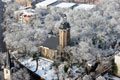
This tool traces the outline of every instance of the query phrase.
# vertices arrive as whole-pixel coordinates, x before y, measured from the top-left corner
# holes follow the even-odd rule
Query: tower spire
[[[60,29],[64,29],[71,28],[68,22],[67,23],[67,18],[66,14],[63,14],[61,15],[63,19],[61,24],[59,28]]]

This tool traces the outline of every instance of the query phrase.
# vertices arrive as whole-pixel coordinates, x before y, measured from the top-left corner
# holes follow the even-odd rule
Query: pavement
[[[5,52],[6,50],[5,44],[3,40],[4,39],[3,35],[4,29],[3,30],[1,24],[3,21],[3,16],[5,9],[5,3],[0,0],[0,51]]]
[[[0,71],[0,80],[4,80],[3,71]]]
[[[6,52],[6,49],[5,44],[3,40],[4,38],[2,34],[3,34],[4,30],[2,28],[1,24],[3,21],[3,16],[5,9],[5,4],[6,3],[2,2],[2,0],[0,0],[0,52],[3,51],[1,52]],[[3,71],[0,70],[0,80],[4,80],[4,76]]]

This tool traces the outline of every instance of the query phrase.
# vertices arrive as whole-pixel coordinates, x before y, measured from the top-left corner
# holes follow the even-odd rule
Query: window
[[[8,74],[8,70],[6,70],[7,75]]]

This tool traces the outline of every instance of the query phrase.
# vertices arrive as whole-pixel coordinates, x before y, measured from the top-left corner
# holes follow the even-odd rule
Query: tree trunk
[[[36,68],[35,72],[34,70],[35,73],[38,69],[38,59],[36,59],[36,65],[37,63]]]

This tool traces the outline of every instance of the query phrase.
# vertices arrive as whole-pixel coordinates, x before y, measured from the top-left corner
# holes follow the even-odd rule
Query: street
[[[0,80],[4,80],[3,76],[3,72],[1,70],[0,72]]]

